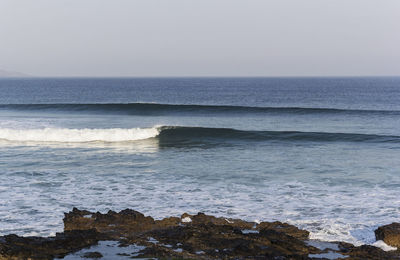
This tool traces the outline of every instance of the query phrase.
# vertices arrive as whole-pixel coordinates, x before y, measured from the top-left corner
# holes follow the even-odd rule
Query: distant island
[[[4,78],[17,77],[30,77],[30,75],[18,72],[15,72],[3,70],[0,69],[0,78]]]

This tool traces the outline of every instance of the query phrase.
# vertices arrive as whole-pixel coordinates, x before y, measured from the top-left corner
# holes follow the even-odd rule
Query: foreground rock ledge
[[[382,240],[387,244],[391,246],[398,247],[400,247],[400,223],[394,223],[380,227],[376,230],[375,231],[375,235],[377,240]]]
[[[180,217],[171,217],[160,220],[156,220],[139,212],[127,209],[118,213],[111,211],[105,214],[91,212],[74,208],[71,212],[65,214],[64,223],[64,232],[48,238],[36,237],[21,237],[14,235],[0,236],[0,259],[48,259],[61,258],[85,248],[96,245],[100,241],[118,241],[120,248],[130,248],[133,244],[139,250],[128,254],[124,253],[127,258],[192,259],[325,259],[332,256],[349,259],[400,259],[400,251],[387,252],[372,246],[366,246],[356,247],[350,244],[341,242],[332,243],[331,248],[317,248],[307,241],[309,232],[288,224],[279,222],[263,222],[259,223],[249,222],[237,219],[219,218],[201,213],[194,215],[184,214]],[[102,254],[98,252],[89,252],[81,256],[88,258],[101,258]]]

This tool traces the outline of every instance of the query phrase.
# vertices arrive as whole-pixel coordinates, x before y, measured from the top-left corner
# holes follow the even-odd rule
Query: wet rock
[[[179,257],[195,259],[202,258],[208,259],[235,258],[276,257],[281,256],[292,258],[307,258],[308,254],[321,252],[316,248],[305,244],[303,240],[308,238],[308,232],[286,223],[276,222],[271,223],[263,222],[258,225],[254,222],[249,222],[237,219],[210,216],[200,212],[196,215],[184,214],[179,218],[171,217],[160,220],[155,220],[140,213],[132,210],[125,210],[118,213],[111,211],[105,214],[82,211],[75,208],[70,212],[65,214],[64,222],[65,230],[94,228],[99,233],[120,241],[123,245],[135,244],[147,247],[139,253],[140,257]],[[248,230],[255,232],[241,232]]]
[[[172,217],[156,220],[139,212],[128,209],[118,212],[110,211],[105,214],[91,212],[74,208],[71,212],[65,214],[64,222],[65,232],[49,238],[31,237],[19,237],[15,235],[11,235],[0,237],[0,259],[51,259],[64,256],[95,244],[99,241],[109,240],[118,241],[119,255],[126,255],[130,257],[180,259],[319,259],[335,256],[342,256],[348,259],[400,259],[399,251],[386,252],[376,247],[366,245],[358,247],[351,244],[339,242],[332,242],[330,247],[317,247],[308,241],[309,232],[286,223],[278,222],[263,222],[258,224],[237,219],[224,218],[211,216],[201,213],[194,215],[184,214],[180,217]],[[384,237],[388,238],[391,233],[395,234],[396,226],[383,229]],[[103,256],[98,252],[85,253],[84,257],[91,258],[99,258]],[[123,249],[129,246],[134,247],[136,251],[127,253]]]
[[[87,258],[96,259],[101,258],[104,256],[99,252],[88,252],[84,254],[83,257],[83,258]]]
[[[375,230],[376,241],[377,240],[382,240],[387,244],[391,246],[398,247],[400,247],[400,223],[393,223],[388,225],[382,226]]]
[[[177,217],[168,217],[170,218],[165,218],[161,220],[156,220],[155,223],[155,228],[163,228],[167,227],[176,226],[180,225],[181,221],[181,219]]]
[[[242,229],[251,229],[257,224],[254,222],[249,222],[238,219],[225,218],[221,217],[218,218],[213,216],[208,215],[199,212],[197,215],[191,215],[186,213],[181,216],[182,220],[187,218],[191,220],[191,222],[185,222],[187,223],[191,223],[194,225],[204,224],[211,223],[215,225],[228,225]]]
[[[123,210],[118,213],[110,210],[108,213],[104,214],[98,212],[94,213],[87,211],[74,208],[71,212],[65,213],[64,222],[64,230],[81,230],[94,229],[110,238],[117,238],[128,235],[132,233],[141,232],[153,229],[156,226],[153,217],[145,217],[142,213],[129,209]]]
[[[369,245],[365,245],[359,246],[357,247],[347,243],[340,242],[339,244],[340,252],[344,255],[346,256],[345,260],[362,260],[369,259],[373,260],[390,259],[395,259],[399,260],[400,258],[400,254],[396,251],[391,251],[387,252],[379,248]]]
[[[211,222],[203,223],[198,224],[194,224],[178,226],[154,230],[141,234],[137,237],[132,237],[128,243],[141,243],[142,237],[151,237],[151,240],[155,240],[159,242],[150,246],[141,252],[141,257],[179,257],[199,259],[199,258],[212,259],[242,259],[265,258],[283,256],[289,259],[306,259],[308,254],[321,252],[320,250],[314,247],[306,245],[303,241],[278,231],[264,229],[259,233],[254,233],[244,234],[237,227],[229,225],[217,225]]]
[[[78,230],[68,231],[61,233],[57,233],[55,237],[41,238],[43,237],[20,237],[16,235],[7,235],[0,238],[0,259],[52,259],[55,257],[63,257],[68,254],[96,244],[99,239],[99,234],[93,229],[91,230]]]
[[[262,222],[255,227],[259,230],[264,230],[262,229],[270,230],[274,230],[280,232],[282,232],[295,238],[304,240],[308,239],[309,235],[309,232],[305,230],[302,230],[294,226],[288,224],[277,221],[275,222]]]

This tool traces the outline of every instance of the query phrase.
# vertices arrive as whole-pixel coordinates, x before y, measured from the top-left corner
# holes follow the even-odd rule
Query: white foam
[[[145,249],[147,247],[135,244],[124,247],[120,246],[119,242],[115,241],[99,241],[97,245],[92,246],[88,248],[85,248],[77,252],[68,255],[61,259],[68,260],[73,260],[85,258],[85,253],[94,252],[98,252],[102,254],[102,259],[119,259],[123,260],[128,258],[127,256],[133,257],[137,257],[140,251]],[[60,259],[59,257],[55,259]]]
[[[191,218],[190,217],[186,217],[182,219],[183,224],[184,223],[188,223],[192,222]]]
[[[393,247],[389,245],[388,245],[383,241],[381,240],[379,240],[372,244],[373,246],[378,247],[385,251],[392,251],[397,250],[397,247]]]
[[[82,129],[56,128],[28,129],[20,129],[0,128],[0,139],[10,141],[29,142],[62,142],[69,143],[92,142],[96,141],[109,142],[121,142],[141,140],[155,137],[159,134],[159,130],[156,126],[152,128],[133,128],[125,129],[121,128],[99,129],[90,129],[86,128]]]
[[[229,220],[230,219],[225,218],[225,221],[231,224],[231,223],[235,223],[234,222]]]
[[[155,244],[158,244],[159,242],[159,241],[152,237],[149,237],[148,240],[148,242]]]

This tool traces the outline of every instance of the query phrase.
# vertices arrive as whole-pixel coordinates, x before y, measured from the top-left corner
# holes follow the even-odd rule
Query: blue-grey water
[[[312,238],[327,240],[343,240],[357,244],[374,242],[373,231],[377,226],[400,220],[400,78],[208,78],[110,79],[28,79],[0,79],[0,234],[49,235],[62,230],[63,213],[75,207],[97,211],[117,210],[132,208],[157,218],[201,211],[209,214],[253,220],[276,220],[285,221],[310,230]]]

